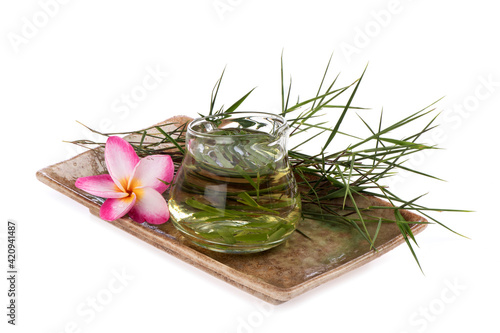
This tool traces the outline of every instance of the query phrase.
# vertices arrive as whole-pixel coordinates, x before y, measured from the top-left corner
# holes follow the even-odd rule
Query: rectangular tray
[[[109,223],[166,252],[241,289],[272,304],[280,304],[320,285],[367,263],[405,242],[398,228],[393,224],[383,224],[376,241],[377,251],[370,250],[367,243],[358,232],[349,228],[328,223],[305,219],[299,224],[299,228],[309,239],[296,231],[284,244],[262,253],[241,255],[218,253],[207,250],[190,243],[170,222],[157,226],[146,223],[139,224],[126,217]],[[74,185],[77,178],[106,173],[102,149],[94,149],[62,162],[47,167],[37,172],[37,178],[45,184],[89,208],[90,212],[98,216],[102,200],[78,189]],[[357,198],[357,202],[361,207],[388,205],[388,203],[375,197]],[[408,211],[401,211],[406,221],[425,222],[425,218]],[[371,215],[394,218],[393,210],[375,210]],[[412,224],[411,228],[414,234],[421,232],[427,224]],[[164,123],[169,123],[189,119],[184,117],[174,117]]]

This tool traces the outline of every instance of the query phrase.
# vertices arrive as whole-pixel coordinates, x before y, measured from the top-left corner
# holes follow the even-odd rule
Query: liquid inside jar
[[[188,139],[185,157],[170,194],[169,207],[172,220],[176,227],[195,243],[203,247],[222,252],[243,253],[263,251],[280,244],[294,231],[301,217],[300,202],[295,181],[289,165],[286,149],[270,134],[247,128],[231,128],[207,132],[207,137]]]

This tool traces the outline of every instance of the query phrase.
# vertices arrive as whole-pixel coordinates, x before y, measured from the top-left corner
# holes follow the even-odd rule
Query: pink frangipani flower
[[[135,221],[139,223],[146,221],[151,224],[163,224],[169,219],[169,212],[167,203],[161,194],[170,186],[163,182],[169,183],[173,180],[174,167],[171,157],[167,155],[153,155],[140,159],[130,144],[122,138],[116,136],[112,136],[107,139],[105,150],[105,161],[109,174],[98,175],[78,178],[75,184],[76,187],[96,196],[108,199],[101,205],[100,216],[103,220],[113,221],[127,214]]]

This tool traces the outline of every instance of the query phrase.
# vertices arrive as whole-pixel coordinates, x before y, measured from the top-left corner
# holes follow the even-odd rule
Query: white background
[[[498,238],[497,143],[500,97],[500,77],[498,37],[500,22],[494,0],[462,1],[399,0],[329,1],[198,0],[190,1],[71,1],[3,1],[0,6],[0,101],[2,137],[1,148],[1,267],[6,272],[6,223],[9,218],[18,222],[18,326],[6,325],[7,283],[3,277],[0,285],[1,325],[11,332],[190,332],[463,332],[496,330],[499,307]],[[76,120],[100,130],[125,131],[144,127],[178,114],[194,116],[208,111],[211,88],[227,64],[219,102],[229,105],[253,87],[258,86],[242,109],[274,112],[280,109],[279,61],[283,49],[286,75],[293,75],[294,95],[313,96],[332,51],[332,75],[341,72],[341,83],[351,83],[370,62],[354,104],[374,108],[359,114],[376,122],[382,106],[387,123],[398,120],[445,96],[436,106],[443,113],[436,121],[442,125],[439,135],[425,137],[445,149],[409,162],[412,166],[445,179],[445,183],[412,176],[401,177],[393,185],[396,192],[407,199],[429,192],[421,203],[434,207],[470,209],[475,213],[437,213],[441,221],[472,239],[461,238],[437,226],[431,226],[418,236],[420,248],[417,252],[426,275],[422,275],[405,245],[365,266],[277,307],[263,306],[259,300],[143,242],[90,215],[87,209],[37,181],[35,171],[73,156],[79,151],[62,140],[93,138]],[[132,107],[124,107],[121,97],[138,89],[150,70],[160,70],[159,84]],[[109,294],[109,283],[116,292],[95,313],[88,304],[90,299]],[[364,133],[363,126],[354,115],[341,130]],[[126,272],[127,282],[114,284],[114,274]]]

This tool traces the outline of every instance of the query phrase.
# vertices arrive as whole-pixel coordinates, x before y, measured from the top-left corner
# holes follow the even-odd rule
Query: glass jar
[[[294,231],[301,217],[301,204],[295,179],[291,170],[287,154],[288,126],[285,118],[273,114],[257,112],[235,112],[224,114],[219,114],[193,120],[188,126],[186,134],[186,146],[184,158],[170,193],[169,205],[171,220],[177,228],[189,239],[200,246],[216,251],[231,253],[249,253],[263,251],[283,243]]]

